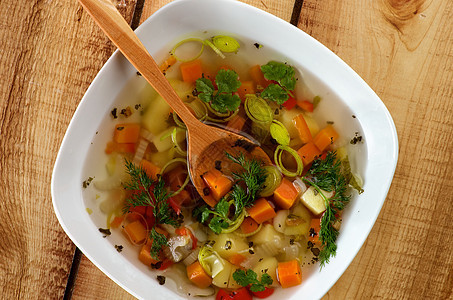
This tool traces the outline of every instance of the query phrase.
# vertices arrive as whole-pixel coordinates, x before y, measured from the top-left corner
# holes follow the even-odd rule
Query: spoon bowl
[[[190,176],[195,187],[208,204],[212,205],[216,204],[204,195],[203,190],[206,186],[203,180],[203,174],[215,167],[216,163],[225,166],[225,170],[231,170],[232,166],[225,153],[235,155],[242,153],[247,158],[253,158],[261,160],[265,164],[271,164],[270,160],[266,153],[254,142],[243,136],[220,128],[207,125],[196,119],[176,93],[160,70],[157,64],[128,24],[109,0],[78,0],[98,25],[129,61],[164,99],[178,115],[187,127],[188,137],[188,163]]]

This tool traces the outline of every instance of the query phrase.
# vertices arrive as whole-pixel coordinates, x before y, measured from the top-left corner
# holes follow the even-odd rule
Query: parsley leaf
[[[261,98],[266,99],[277,102],[280,105],[287,101],[289,98],[288,92],[279,85],[275,84],[269,84],[261,93]]]
[[[212,83],[209,79],[202,77],[204,78],[197,79],[196,82],[196,90],[199,92],[198,97],[204,102],[210,102],[212,99],[215,89]]]
[[[241,82],[238,79],[238,75],[235,71],[231,70],[220,69],[217,74],[215,79],[218,89],[218,93],[232,93],[236,91],[241,86]]]
[[[266,65],[262,65],[261,69],[265,78],[269,80],[276,81],[278,84],[271,83],[265,88],[261,94],[261,97],[268,100],[275,101],[279,104],[283,104],[288,99],[291,94],[290,90],[291,91],[295,89],[296,82],[295,75],[295,71],[293,67],[287,64],[279,62],[273,61],[269,61]]]
[[[250,289],[253,293],[254,292],[264,291],[266,285],[270,285],[273,283],[273,279],[271,278],[269,274],[265,273],[261,276],[261,280],[259,281],[257,277],[257,275],[253,270],[249,269],[245,271],[241,269],[237,269],[233,274],[233,279],[240,285],[244,287],[250,285]]]
[[[226,94],[218,94],[212,99],[211,104],[212,108],[219,112],[235,111],[239,106],[241,102],[240,98],[238,95]]]
[[[215,82],[217,86],[217,92],[214,86],[210,80],[206,78],[200,78],[196,80],[196,91],[198,92],[198,96],[203,102],[210,103],[213,109],[219,112],[223,113],[236,110],[240,106],[241,101],[238,95],[233,95],[241,85],[241,83],[238,79],[238,75],[235,71],[220,69],[216,75]]]
[[[295,75],[295,71],[293,67],[287,64],[279,62],[274,61],[270,61],[265,65],[261,65],[261,69],[265,78],[269,80],[277,81],[280,85],[288,90],[294,90],[296,82]]]

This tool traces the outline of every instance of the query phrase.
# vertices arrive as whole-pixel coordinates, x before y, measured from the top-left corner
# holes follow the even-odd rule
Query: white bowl
[[[270,299],[317,299],[322,297],[334,284],[352,261],[367,237],[381,209],[392,180],[397,161],[398,150],[396,129],[389,113],[383,103],[371,89],[355,72],[333,53],[314,39],[292,25],[272,15],[237,1],[221,0],[183,0],[170,3],[151,16],[136,32],[148,50],[158,61],[163,59],[170,46],[182,37],[194,32],[224,32],[260,43],[265,46],[258,51],[276,51],[282,59],[287,60],[300,71],[311,90],[323,98],[318,111],[323,113],[321,119],[334,121],[342,136],[352,138],[357,131],[363,137],[364,143],[349,147],[353,164],[365,181],[363,195],[354,196],[344,215],[344,220],[337,243],[338,247],[337,254],[323,269],[304,276],[301,286],[285,289],[278,289]],[[52,195],[55,212],[63,228],[71,239],[92,262],[114,281],[134,296],[145,299],[181,298],[168,288],[157,283],[154,273],[138,261],[136,250],[126,248],[119,254],[112,245],[124,243],[123,236],[112,236],[104,239],[97,229],[105,226],[105,217],[93,207],[94,213],[89,215],[85,209],[93,202],[93,195],[82,188],[82,182],[99,166],[102,155],[93,154],[93,147],[104,144],[112,137],[96,133],[112,128],[112,121],[107,117],[115,103],[126,94],[130,98],[136,97],[144,85],[143,81],[134,81],[137,72],[120,53],[115,52],[99,73],[87,91],[75,113],[64,138],[54,168],[52,182]]]

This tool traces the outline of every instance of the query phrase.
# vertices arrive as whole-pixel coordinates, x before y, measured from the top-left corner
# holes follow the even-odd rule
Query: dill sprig
[[[124,184],[124,189],[132,191],[131,195],[126,200],[126,202],[123,208],[123,213],[129,212],[131,208],[139,206],[149,206],[153,208],[153,214],[155,218],[155,222],[154,226],[150,231],[149,237],[154,241],[151,248],[151,255],[157,259],[163,246],[167,245],[167,239],[164,235],[159,233],[155,230],[155,226],[159,224],[166,224],[178,227],[182,222],[173,209],[171,209],[167,200],[169,198],[169,194],[165,186],[165,182],[161,176],[157,176],[157,181],[150,177],[142,167],[136,165],[130,161],[125,160],[126,171],[130,176],[130,181]]]
[[[326,209],[321,220],[321,228],[319,234],[319,238],[322,244],[322,248],[320,252],[319,257],[321,267],[328,263],[331,257],[336,255],[336,242],[339,232],[332,226],[337,220],[336,214],[340,211],[349,203],[350,196],[346,195],[348,183],[341,169],[341,161],[337,159],[336,151],[327,152],[325,159],[316,158],[307,173],[303,178],[303,181],[312,186],[318,191],[323,198],[325,202]],[[334,192],[334,195],[329,199],[322,193],[322,189],[329,192]]]
[[[213,209],[205,205],[194,209],[193,213],[194,217],[202,223],[206,222],[211,230],[218,234],[236,222],[238,218],[243,212],[244,208],[251,206],[254,202],[258,193],[263,187],[267,175],[262,167],[263,163],[254,159],[248,160],[242,153],[237,156],[226,153],[226,156],[235,163],[240,165],[245,170],[241,172],[234,172],[233,176],[236,181],[229,193],[219,201]],[[230,212],[230,207],[234,204],[234,214]],[[245,185],[245,189],[241,184]]]
[[[247,160],[242,152],[236,156],[226,153],[226,155],[230,160],[239,165],[245,170],[239,173],[237,172],[233,172],[233,176],[238,182],[243,181],[247,188],[247,192],[240,185],[235,185],[233,189],[233,194],[231,195],[235,201],[239,203],[243,207],[247,207],[251,206],[254,202],[256,198],[258,192],[263,189],[264,183],[266,179],[266,172],[261,161],[254,159]]]

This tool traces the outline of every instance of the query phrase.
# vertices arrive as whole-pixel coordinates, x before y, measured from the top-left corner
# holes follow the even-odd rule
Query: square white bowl
[[[323,99],[318,109],[321,120],[333,120],[343,137],[352,137],[358,131],[365,143],[349,147],[353,164],[364,179],[364,193],[359,196],[354,195],[344,214],[344,220],[337,243],[338,247],[336,256],[321,270],[303,277],[303,282],[300,286],[287,289],[278,289],[270,299],[319,299],[329,290],[347,268],[366,239],[383,205],[395,171],[398,153],[397,133],[392,118],[381,100],[359,76],[339,58],[324,46],[294,26],[272,15],[240,2],[228,0],[181,0],[172,2],[155,13],[135,31],[144,45],[157,61],[161,60],[175,41],[194,32],[227,33],[257,42],[294,65],[302,74],[305,82],[315,94],[321,95]],[[182,298],[165,286],[160,286],[155,279],[155,274],[137,260],[136,252],[125,250],[119,254],[112,245],[121,242],[121,236],[103,239],[97,228],[105,226],[105,217],[98,214],[89,215],[86,210],[87,205],[86,194],[82,188],[82,182],[89,176],[86,165],[94,165],[99,158],[91,156],[93,144],[104,144],[110,137],[98,137],[96,131],[103,132],[114,124],[107,117],[115,102],[126,90],[134,95],[140,86],[140,82],[135,86],[129,83],[136,75],[136,71],[117,50],[98,74],[81,101],[72,119],[62,143],[55,165],[52,178],[52,194],[54,209],[61,225],[71,239],[92,262],[108,276],[135,297],[145,299]]]

